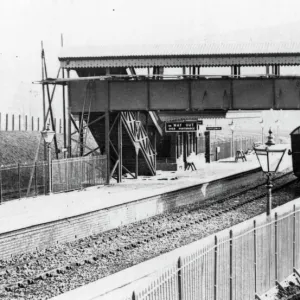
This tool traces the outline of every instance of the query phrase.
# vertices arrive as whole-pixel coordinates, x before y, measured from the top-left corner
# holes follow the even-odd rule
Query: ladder
[[[134,113],[129,111],[122,111],[121,116],[122,120],[128,134],[134,146],[140,148],[143,155],[146,161],[148,167],[152,175],[156,175],[156,154],[150,141],[146,131],[144,127],[140,121],[136,120]]]

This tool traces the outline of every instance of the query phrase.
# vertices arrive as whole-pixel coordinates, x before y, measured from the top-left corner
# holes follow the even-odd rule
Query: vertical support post
[[[234,130],[232,130],[232,134],[231,145],[231,157],[234,157]]]
[[[139,152],[140,151],[136,150],[135,163],[135,179],[139,178],[138,177],[138,156]]]
[[[274,222],[275,230],[275,284],[277,284],[278,280],[278,248],[277,250],[278,246],[278,220],[277,211],[275,214],[275,224]]]
[[[2,116],[0,112],[0,132],[2,128]]]
[[[215,241],[214,258],[214,300],[217,300],[217,268],[218,262],[217,258],[218,252],[218,243],[217,236],[215,236]]]
[[[6,114],[6,131],[8,131],[8,114]]]
[[[46,168],[45,167],[46,161],[43,161],[43,179],[44,191],[44,195],[46,195],[46,169],[45,171]]]
[[[297,206],[293,205],[293,272],[296,267],[296,207]]]
[[[2,203],[2,168],[0,165],[0,206]]]
[[[177,273],[178,289],[178,300],[182,300],[183,299],[182,294],[182,269],[181,271],[182,266],[182,262],[181,257],[178,258],[177,267]]]
[[[256,243],[257,243],[256,239],[257,241],[256,234],[256,220],[254,220],[253,222],[253,226],[254,242],[254,290],[255,296],[257,293],[257,248]]]
[[[122,159],[122,120],[121,113],[119,114],[118,127],[118,150],[119,158],[118,175],[118,182],[122,182],[122,164],[123,166]]]
[[[83,113],[80,113],[79,115],[80,121],[79,121],[82,126],[80,126],[79,139],[80,156],[83,156],[84,154],[84,141],[83,124]]]
[[[37,130],[40,131],[40,120],[38,116],[37,121]]]
[[[15,124],[14,119],[15,121],[14,115],[13,113],[12,116],[12,131],[14,131],[14,126]]]
[[[66,107],[65,90],[65,82],[62,87],[63,106],[63,146],[65,150],[67,148],[66,135]],[[65,70],[63,67],[62,72],[62,77],[64,80],[65,76]],[[66,158],[66,153],[64,150],[64,158]]]
[[[35,161],[34,166],[34,170],[35,184],[35,194],[37,197],[38,192],[37,187],[37,165]]]
[[[67,117],[68,137],[68,147],[67,145],[68,151],[68,157],[72,157],[72,152],[71,135],[71,115],[70,98],[70,86],[68,83],[68,91],[67,104],[66,102],[67,108]],[[67,78],[70,78],[70,70],[67,70]]]
[[[198,142],[199,136],[198,138],[198,134],[196,131],[195,136],[195,151],[196,155],[197,155],[199,151],[198,146]]]
[[[46,110],[45,93],[45,86],[44,82],[42,84],[42,90],[43,108],[43,126],[42,130],[46,129],[45,128],[46,118]],[[41,42],[41,57],[42,75],[42,81],[44,81],[45,78],[44,61],[44,53],[43,42]],[[44,147],[44,161],[46,161],[47,153],[46,144],[45,140],[43,143]]]
[[[110,150],[109,143],[110,139],[109,132],[109,122],[110,124],[109,117],[109,112],[107,109],[105,112],[105,150],[107,158],[107,168],[106,183],[107,185],[110,184]]]
[[[28,125],[27,120],[27,115],[25,115],[25,131],[27,131],[27,123]]]
[[[61,122],[61,117],[59,120],[59,132],[61,135],[61,125],[62,127]]]
[[[229,291],[229,300],[232,300],[233,298],[233,265],[233,234],[232,230],[230,230],[229,234],[230,238],[229,251],[230,262],[229,260],[230,265],[229,270],[230,274]]]
[[[190,154],[190,133],[186,133],[187,137],[187,158]]]
[[[20,167],[20,163],[18,163],[18,184],[19,194],[19,198],[21,198],[21,180]]]
[[[21,115],[19,115],[19,131],[21,131]]]
[[[175,145],[176,159],[180,158],[179,157],[179,134],[177,133],[175,133],[176,137],[175,139],[176,141]]]
[[[205,155],[206,163],[210,163],[210,131],[205,131]]]

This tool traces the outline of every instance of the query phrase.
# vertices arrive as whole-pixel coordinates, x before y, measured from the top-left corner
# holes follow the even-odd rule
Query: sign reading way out
[[[197,131],[198,125],[202,125],[203,123],[203,121],[196,121],[194,122],[166,122],[165,125],[165,131],[168,132],[193,132]]]

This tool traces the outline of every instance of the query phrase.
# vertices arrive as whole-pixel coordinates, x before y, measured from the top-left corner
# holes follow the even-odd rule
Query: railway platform
[[[194,171],[189,170],[185,171],[169,172],[158,171],[157,175],[153,177],[142,176],[137,179],[125,179],[122,183],[88,188],[85,190],[10,201],[0,206],[0,251],[0,260],[15,254],[34,251],[33,250],[52,246],[58,243],[70,241],[133,222],[147,218],[179,206],[201,201],[213,196],[224,192],[228,189],[233,189],[243,181],[243,174],[258,171],[259,165],[255,154],[249,154],[245,162],[228,159],[212,163]],[[279,171],[291,169],[291,156],[285,155]],[[262,172],[258,172],[257,176],[263,178]]]

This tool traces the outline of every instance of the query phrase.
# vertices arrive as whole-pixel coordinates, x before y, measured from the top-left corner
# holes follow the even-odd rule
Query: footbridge
[[[282,76],[280,68],[284,66],[300,66],[300,44],[291,43],[289,44],[208,44],[198,45],[118,46],[70,48],[63,48],[59,58],[62,76],[55,79],[45,77],[41,82],[48,90],[48,98],[50,110],[53,97],[50,96],[49,85],[63,85],[63,112],[67,130],[64,133],[64,145],[68,152],[68,156],[72,157],[72,123],[80,137],[77,142],[79,146],[79,156],[91,154],[95,149],[85,151],[84,136],[86,129],[91,131],[99,145],[97,149],[108,155],[108,167],[111,175],[121,182],[122,172],[135,173],[134,177],[140,172],[155,174],[156,168],[156,144],[159,136],[164,133],[163,126],[159,116],[160,112],[184,112],[200,118],[224,117],[229,110],[263,110],[272,109],[300,110],[300,76]],[[202,68],[219,67],[229,68],[228,75],[205,75]],[[252,76],[243,75],[243,67],[265,67],[263,74]]]

